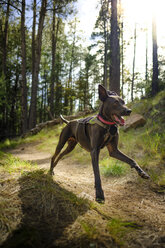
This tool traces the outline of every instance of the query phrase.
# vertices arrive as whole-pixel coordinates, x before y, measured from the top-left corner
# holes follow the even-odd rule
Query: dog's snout
[[[126,114],[130,115],[132,111],[131,109],[127,109],[126,112]]]

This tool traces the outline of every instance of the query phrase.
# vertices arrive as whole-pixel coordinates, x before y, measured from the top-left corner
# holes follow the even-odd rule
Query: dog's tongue
[[[122,127],[125,123],[125,121],[123,117],[120,117],[120,120],[115,114],[114,117],[115,119]]]

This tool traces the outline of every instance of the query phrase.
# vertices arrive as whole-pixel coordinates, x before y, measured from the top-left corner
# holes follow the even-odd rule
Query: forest
[[[90,40],[90,45],[86,46],[78,28],[79,21],[76,6],[76,0],[57,0],[27,1],[1,0],[0,3],[0,139],[18,136],[27,132],[27,130],[34,128],[37,124],[57,117],[61,114],[70,115],[79,111],[90,110],[94,110],[98,107],[97,100],[97,85],[102,83],[106,88],[116,92],[128,101],[133,101],[138,97],[148,97],[156,95],[159,91],[163,90],[165,78],[164,69],[165,58],[162,52],[158,54],[157,33],[157,25],[153,14],[149,24],[151,28],[152,37],[148,35],[149,28],[145,27],[141,30],[134,22],[134,31],[128,39],[124,34],[128,24],[126,20],[122,1],[112,0],[114,1],[105,0],[97,1],[98,13]],[[145,53],[143,56],[145,63],[144,67],[145,73],[142,77],[136,69],[136,48],[138,41],[139,32],[143,32],[146,36],[146,43],[144,40]],[[128,69],[128,61],[125,53],[127,48],[131,43],[133,47],[133,51],[130,55],[132,59],[131,65]],[[149,38],[152,43],[152,50],[148,50]],[[152,55],[152,64],[149,64],[148,59]]]
[[[165,16],[165,0],[0,0],[0,248],[161,248],[165,247],[165,121],[165,34],[164,30]],[[98,117],[98,111],[104,123],[98,124]],[[82,118],[90,120],[89,124],[82,123]],[[84,143],[77,139],[82,132]],[[72,120],[81,118],[68,124],[66,120]],[[61,113],[64,123],[59,121]],[[117,108],[120,101],[120,112]],[[108,116],[100,114],[108,112]],[[58,155],[61,148],[65,149]]]

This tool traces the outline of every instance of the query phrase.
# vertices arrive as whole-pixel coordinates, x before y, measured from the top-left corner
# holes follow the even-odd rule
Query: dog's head
[[[102,109],[101,107],[102,114],[107,120],[115,122],[115,123],[123,126],[125,122],[123,116],[128,116],[132,113],[131,109],[127,108],[123,99],[117,95],[114,91],[109,91],[105,89],[102,85],[99,85],[99,90],[98,88],[99,94],[99,98],[102,102]]]

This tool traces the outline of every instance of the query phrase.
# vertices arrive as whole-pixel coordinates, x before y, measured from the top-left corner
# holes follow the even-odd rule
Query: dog
[[[98,115],[94,117],[86,118],[78,120],[74,120],[69,122],[61,116],[61,119],[67,124],[62,131],[60,135],[59,141],[54,154],[51,160],[50,174],[53,175],[53,170],[56,165],[61,158],[72,151],[78,143],[91,154],[91,157],[95,181],[96,201],[102,203],[105,201],[104,194],[102,187],[101,182],[99,167],[99,154],[100,150],[106,146],[108,150],[110,156],[128,164],[137,171],[137,172],[142,178],[147,179],[149,178],[149,175],[141,169],[137,162],[127,156],[121,152],[118,148],[118,137],[119,139],[118,125],[124,126],[124,120],[123,116],[129,116],[133,112],[129,108],[125,106],[125,101],[121,98],[114,92],[106,90],[101,84],[98,87],[99,98],[102,103]],[[67,141],[68,145],[62,153],[61,151],[64,146]]]

